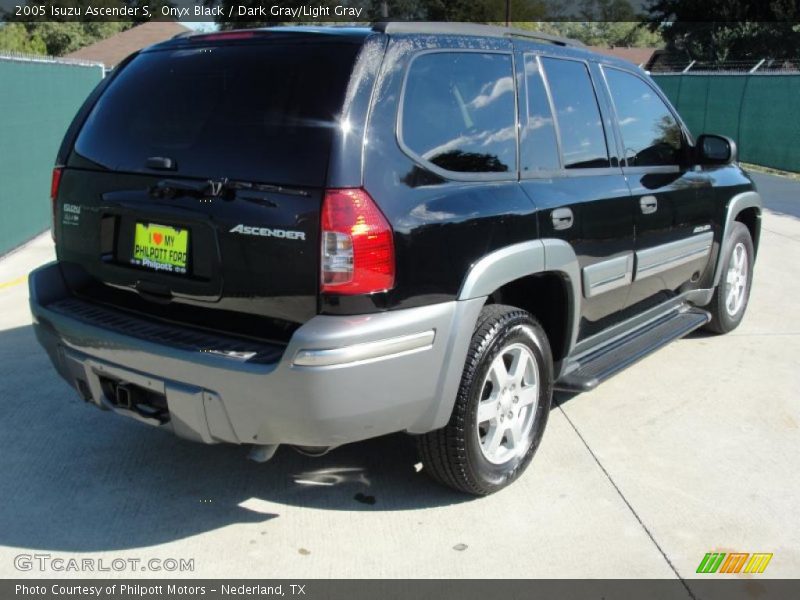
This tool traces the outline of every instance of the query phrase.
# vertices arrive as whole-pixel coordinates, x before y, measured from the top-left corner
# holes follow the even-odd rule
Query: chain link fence
[[[800,59],[761,59],[733,60],[720,62],[700,61],[683,58],[667,57],[663,58],[656,56],[647,67],[651,74],[706,74],[710,73],[727,74],[800,74]]]
[[[59,144],[71,120],[86,97],[104,75],[103,64],[41,56],[0,53],[0,164],[0,212],[0,256],[48,228],[51,220],[49,194],[51,174]]]
[[[736,141],[740,159],[745,162],[800,173],[800,60],[788,60],[779,64],[756,61],[751,64],[740,61],[715,65],[722,68],[701,70],[697,65],[686,65],[683,70],[663,71],[651,70],[651,75],[676,107],[695,137],[702,133],[715,133],[729,136]]]

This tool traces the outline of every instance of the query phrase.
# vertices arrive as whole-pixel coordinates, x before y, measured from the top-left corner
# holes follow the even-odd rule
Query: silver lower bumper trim
[[[381,340],[330,349],[308,350],[302,349],[297,352],[293,361],[293,366],[314,367],[334,366],[370,360],[377,360],[392,357],[409,352],[431,348],[435,337],[435,330],[430,330],[424,332]]]

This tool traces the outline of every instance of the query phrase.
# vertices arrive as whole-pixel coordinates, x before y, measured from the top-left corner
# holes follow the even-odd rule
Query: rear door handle
[[[641,197],[640,202],[640,206],[642,214],[650,214],[656,212],[658,206],[658,202],[656,197],[652,195],[649,195]]]
[[[570,208],[560,208],[552,211],[551,215],[553,226],[555,230],[562,230],[570,228],[573,223],[573,214]]]

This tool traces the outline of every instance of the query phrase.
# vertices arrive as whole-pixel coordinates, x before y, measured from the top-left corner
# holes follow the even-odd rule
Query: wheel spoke
[[[517,351],[514,356],[509,372],[509,376],[512,382],[520,386],[521,386],[528,366],[530,363],[530,358],[528,354],[521,351]]]
[[[502,354],[496,357],[492,363],[489,374],[492,383],[496,389],[501,389],[508,383],[509,375],[504,363]]]
[[[742,303],[743,295],[743,287],[737,284],[731,288],[728,298],[727,303],[729,314],[733,315],[737,313]]]
[[[518,406],[523,407],[534,403],[538,397],[538,385],[534,384],[532,385],[526,386],[520,390],[517,395],[519,399]]]
[[[731,286],[728,293],[726,300],[726,305],[728,312],[732,314],[735,312],[734,307],[735,309],[736,295],[736,290],[735,286]]]
[[[523,443],[522,436],[522,425],[519,419],[513,419],[508,429],[509,435],[509,444],[511,450],[518,450]]]
[[[505,428],[500,426],[499,423],[495,423],[487,434],[484,447],[487,453],[491,455],[495,455],[499,448],[505,433]]]
[[[477,418],[478,424],[497,418],[498,402],[495,396],[491,396],[490,398],[482,402],[478,405]]]
[[[736,262],[737,270],[740,274],[744,271],[745,265],[745,256],[746,254],[743,246],[737,246],[736,253]]]

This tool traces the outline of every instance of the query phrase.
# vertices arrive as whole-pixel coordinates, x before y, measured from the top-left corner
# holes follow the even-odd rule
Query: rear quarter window
[[[443,170],[460,173],[516,173],[517,164],[516,147],[515,91],[512,62],[510,54],[475,52],[445,52],[420,54],[412,60],[408,71],[403,95],[400,127],[401,141],[413,155]]]
[[[522,171],[530,173],[560,169],[558,141],[550,103],[544,84],[538,60],[535,55],[526,55],[524,60],[525,80],[525,108],[520,141],[521,163]]]

